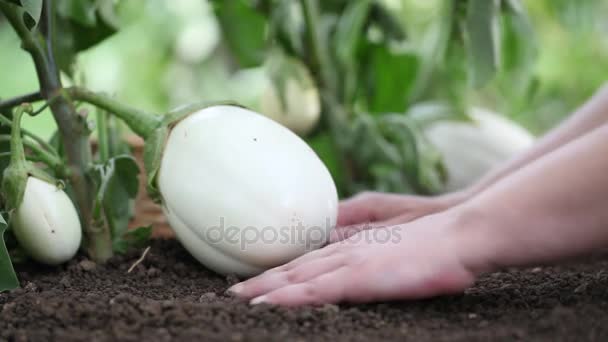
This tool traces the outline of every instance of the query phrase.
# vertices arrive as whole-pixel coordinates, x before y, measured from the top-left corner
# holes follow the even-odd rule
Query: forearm
[[[589,100],[564,122],[556,128],[545,135],[529,150],[520,156],[510,161],[502,167],[491,172],[470,188],[464,191],[469,197],[481,192],[499,180],[541,157],[555,150],[581,136],[608,122],[608,84],[606,84]]]
[[[535,161],[493,185],[466,203],[454,209],[466,214],[468,224],[460,227],[465,233],[466,241],[475,252],[469,259],[472,268],[482,271],[509,266],[523,266],[551,262],[561,259],[577,256],[602,247],[608,247],[608,123]]]

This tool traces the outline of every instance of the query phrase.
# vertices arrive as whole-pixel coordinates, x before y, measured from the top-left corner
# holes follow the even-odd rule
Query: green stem
[[[11,150],[11,157],[10,161],[11,165],[25,164],[25,152],[21,135],[21,120],[24,112],[33,110],[31,106],[25,104],[18,107],[14,112],[11,133],[10,135],[1,135],[0,138],[4,138],[10,142]]]
[[[25,139],[26,140],[22,140],[22,145],[30,149],[39,157],[42,162],[53,169],[53,170],[60,171],[63,169],[63,164],[61,160],[55,156],[49,153],[44,150],[38,145],[29,140]],[[11,135],[5,134],[0,134],[0,142],[12,141],[13,134],[11,131]],[[66,172],[59,172],[63,174]]]
[[[50,144],[40,137],[30,131],[22,128],[21,133],[35,141],[48,152],[54,155],[54,157],[59,158],[58,152]],[[5,116],[0,114],[0,125],[4,125],[11,126],[12,124],[11,120]]]
[[[107,113],[100,109],[97,109],[97,121],[98,143],[99,158],[102,163],[106,162],[110,159],[109,142],[109,134],[108,120]]]
[[[74,100],[85,102],[107,111],[118,117],[122,120],[137,134],[145,139],[151,135],[155,129],[159,127],[162,122],[162,117],[155,114],[142,111],[123,104],[106,95],[96,93],[77,87],[73,87],[66,90]]]

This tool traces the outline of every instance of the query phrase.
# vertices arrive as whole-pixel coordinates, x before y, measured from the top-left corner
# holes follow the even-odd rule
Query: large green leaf
[[[371,50],[371,64],[367,71],[367,93],[369,106],[369,110],[373,113],[400,112],[404,112],[408,106],[410,95],[414,88],[420,64],[418,56],[414,53],[407,51],[403,52],[397,51],[386,45],[374,44]]]
[[[244,0],[216,0],[212,2],[215,13],[221,27],[225,41],[234,55],[239,65],[244,68],[258,66],[263,62],[265,55],[267,22],[264,17]]]
[[[123,155],[112,158],[103,164],[98,164],[93,167],[90,174],[95,183],[97,188],[97,192],[94,209],[94,220],[99,224],[106,224],[110,227],[113,239],[121,238],[128,227],[128,224],[132,214],[131,209],[131,202],[137,195],[139,182],[138,178],[140,170],[136,162],[133,157],[127,155]]]
[[[19,287],[19,283],[11,261],[10,256],[6,247],[4,239],[4,234],[7,228],[7,224],[3,217],[0,214],[0,291],[10,290]]]
[[[465,41],[467,49],[469,69],[472,85],[476,88],[481,87],[494,77],[499,64],[499,50],[500,44],[498,18],[500,4],[498,0],[468,0],[465,27]]]

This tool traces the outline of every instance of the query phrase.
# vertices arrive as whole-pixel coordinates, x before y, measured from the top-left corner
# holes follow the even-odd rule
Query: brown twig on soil
[[[134,262],[128,270],[127,273],[131,273],[135,267],[141,263],[145,258],[149,251],[151,247],[149,245],[144,251],[139,259]]]

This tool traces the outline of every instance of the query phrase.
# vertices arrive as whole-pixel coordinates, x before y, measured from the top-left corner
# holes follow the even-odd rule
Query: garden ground
[[[421,301],[372,304],[368,305],[331,305],[290,309],[263,305],[251,306],[225,294],[225,289],[237,280],[233,277],[218,276],[197,263],[175,240],[153,240],[146,258],[129,273],[129,269],[142,254],[142,250],[134,250],[123,256],[115,257],[106,265],[98,266],[81,256],[61,267],[53,268],[30,264],[16,266],[23,288],[0,294],[0,340],[17,341],[161,341],[178,340],[183,341],[320,340],[482,341],[608,341],[608,254],[563,266],[506,271],[485,276],[472,288],[462,295]]]

